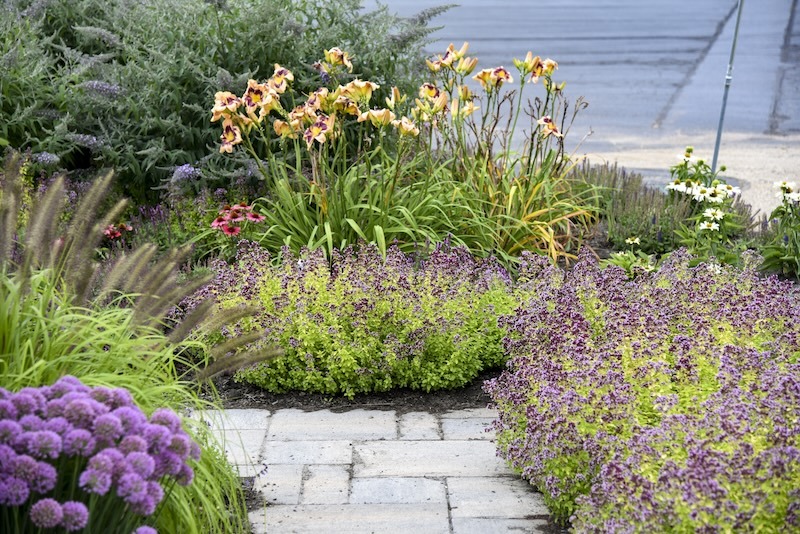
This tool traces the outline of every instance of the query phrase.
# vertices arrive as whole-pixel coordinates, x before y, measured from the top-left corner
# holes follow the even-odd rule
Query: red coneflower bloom
[[[217,216],[211,224],[212,229],[213,228],[220,228],[228,222],[227,218],[223,216]]]
[[[248,220],[252,221],[256,223],[263,221],[265,218],[265,216],[252,212],[248,212],[246,216]]]

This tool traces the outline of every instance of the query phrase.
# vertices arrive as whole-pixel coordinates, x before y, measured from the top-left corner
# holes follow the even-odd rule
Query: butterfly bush
[[[234,265],[216,264],[217,278],[186,304],[187,309],[214,297],[222,308],[234,308],[245,303],[261,307],[256,321],[240,322],[241,330],[263,332],[263,343],[280,346],[286,354],[276,360],[240,371],[237,377],[272,391],[299,390],[353,395],[357,393],[403,387],[428,390],[463,386],[483,369],[503,363],[502,333],[496,324],[498,314],[511,312],[515,303],[510,275],[493,259],[475,260],[466,249],[441,244],[424,259],[415,259],[390,246],[384,259],[374,245],[334,252],[330,264],[321,250],[305,251],[297,257],[284,248],[281,263],[275,267],[269,253],[251,242],[241,242],[238,259]]]
[[[569,274],[535,262],[527,267],[527,283],[536,286],[536,296],[501,321],[510,333],[504,343],[511,357],[506,371],[485,385],[500,413],[494,426],[498,434],[498,453],[542,492],[554,515],[580,532],[658,532],[777,531],[800,528],[800,293],[795,284],[756,275],[757,258],[745,256],[744,269],[706,264],[690,267],[693,258],[684,250],[673,253],[660,270],[629,280],[621,268],[601,269],[587,254]]]
[[[136,406],[127,389],[91,388],[69,375],[49,386],[22,389],[15,393],[0,388],[0,529],[4,532],[29,532],[35,529],[56,529],[61,532],[118,532],[127,534],[134,531],[156,532],[142,523],[151,523],[160,504],[175,483],[189,485],[195,475],[190,461],[199,459],[200,450],[182,428],[180,418],[169,409],[158,409],[149,418]]]

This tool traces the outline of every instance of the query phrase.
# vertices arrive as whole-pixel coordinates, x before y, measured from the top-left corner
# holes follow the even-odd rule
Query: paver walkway
[[[458,410],[439,415],[423,412],[403,413],[361,409],[338,413],[327,410],[308,412],[292,409],[274,411],[238,409],[200,414],[225,441],[228,458],[243,477],[255,477],[254,488],[263,493],[267,505],[248,514],[255,533],[291,533],[453,533],[556,532],[540,494],[517,476],[495,454],[493,433],[484,431],[496,415],[491,409]]]

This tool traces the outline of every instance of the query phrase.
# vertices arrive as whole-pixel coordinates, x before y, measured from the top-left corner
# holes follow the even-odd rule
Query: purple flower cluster
[[[188,461],[199,459],[200,449],[182,429],[180,418],[169,409],[158,409],[148,419],[135,404],[128,390],[85,386],[77,378],[66,376],[50,386],[23,389],[15,393],[0,388],[0,525],[8,523],[9,516],[29,510],[27,517],[35,526],[42,528],[62,527],[68,531],[81,530],[91,520],[93,530],[102,531],[104,521],[119,522],[121,517],[116,511],[114,517],[104,518],[87,508],[87,502],[106,499],[121,500],[130,512],[139,516],[151,516],[165,495],[160,480],[171,478],[183,486],[191,483],[194,472]],[[61,503],[58,499],[69,494],[72,500]]]
[[[542,492],[553,513],[580,532],[685,531],[737,531],[758,527],[766,531],[800,527],[800,364],[800,289],[791,283],[757,276],[754,259],[745,257],[745,270],[705,265],[689,268],[690,259],[682,250],[673,254],[660,271],[630,281],[619,267],[602,270],[587,255],[567,274],[534,262],[526,267],[525,283],[536,286],[536,296],[502,321],[510,332],[504,343],[511,357],[507,371],[485,386],[500,411],[495,425],[500,453]]]
[[[111,100],[117,99],[124,95],[124,91],[122,87],[117,84],[110,83],[99,80],[88,80],[78,85],[79,88],[91,95]]]
[[[320,250],[293,255],[287,248],[281,252],[281,264],[275,267],[269,254],[255,244],[241,241],[236,265],[214,264],[216,279],[183,305],[189,309],[209,299],[217,300],[224,309],[241,302],[261,306],[261,313],[232,333],[256,328],[264,333],[263,344],[282,346],[286,355],[273,362],[240,371],[239,377],[271,390],[301,389],[348,395],[403,386],[427,390],[464,385],[485,368],[502,364],[504,357],[496,316],[513,310],[512,284],[509,275],[494,259],[476,260],[467,250],[443,244],[419,259],[406,255],[396,247],[390,247],[384,259],[374,245],[335,252],[329,262]]]

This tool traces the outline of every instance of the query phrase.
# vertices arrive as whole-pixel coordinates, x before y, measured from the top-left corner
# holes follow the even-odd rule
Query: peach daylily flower
[[[324,50],[324,58],[331,66],[345,66],[349,72],[353,72],[353,66],[351,61],[351,57],[348,53],[343,51],[339,47],[335,47],[328,50]]]
[[[541,127],[541,134],[543,138],[553,135],[559,138],[563,138],[563,135],[558,129],[557,125],[555,124],[550,116],[545,116],[540,118],[537,122]]]
[[[340,95],[334,102],[333,106],[336,111],[344,113],[350,115],[357,116],[361,114],[361,112],[356,102],[350,98],[344,95]]]
[[[273,122],[273,128],[276,134],[283,138],[296,139],[301,130],[299,119],[288,122],[283,120],[278,119]]]
[[[485,91],[490,92],[498,88],[505,82],[512,83],[513,79],[510,74],[503,66],[492,69],[484,69],[472,78],[476,80],[481,84]]]
[[[274,66],[274,73],[267,83],[276,93],[281,94],[286,90],[289,81],[294,81],[294,76],[288,69],[281,67],[277,62]]]
[[[401,105],[407,98],[406,94],[402,96],[397,86],[392,86],[391,96],[386,98],[385,100],[388,108],[394,110],[397,105]]]
[[[401,136],[410,136],[415,137],[419,135],[419,128],[415,125],[413,121],[406,117],[403,117],[399,120],[393,120],[392,125],[397,129]]]
[[[220,137],[222,141],[220,148],[220,153],[226,152],[232,154],[234,146],[241,143],[242,139],[239,127],[235,125],[231,119],[228,118],[223,121],[223,132]]]
[[[396,115],[391,110],[384,108],[385,109],[370,110],[361,114],[357,120],[359,123],[368,120],[376,127],[386,126],[392,123],[396,119]]]
[[[316,141],[321,144],[325,142],[329,133],[331,133],[332,125],[329,117],[321,114],[316,121],[304,131],[304,138],[307,144],[307,147],[310,149],[314,141]]]
[[[242,102],[237,96],[230,92],[224,91],[215,93],[215,103],[212,109],[212,115],[211,122],[216,122],[221,118],[235,114]]]
[[[348,83],[347,85],[340,88],[341,94],[349,97],[354,100],[366,103],[371,99],[372,93],[380,87],[379,85],[369,81],[364,81],[359,79],[355,79]]]
[[[419,97],[424,99],[433,100],[437,98],[441,93],[440,89],[433,84],[429,83],[424,83],[419,89]]]
[[[440,56],[440,60],[441,64],[446,66],[451,67],[454,62],[463,58],[466,53],[469,46],[468,42],[464,42],[461,48],[457,51],[456,51],[452,42],[450,44],[445,52],[444,56]]]

